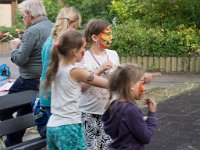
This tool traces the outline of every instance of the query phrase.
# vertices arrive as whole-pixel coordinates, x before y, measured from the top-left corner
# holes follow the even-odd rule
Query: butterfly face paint
[[[112,42],[113,37],[112,34],[111,26],[109,26],[101,33],[100,33],[98,37],[99,37],[99,44],[102,48],[106,49],[104,48],[109,48]]]

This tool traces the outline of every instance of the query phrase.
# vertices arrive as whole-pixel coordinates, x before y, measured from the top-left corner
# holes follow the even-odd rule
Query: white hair
[[[34,18],[40,16],[45,16],[47,15],[46,12],[45,8],[41,1],[37,0],[26,0],[22,2],[21,5],[21,9],[20,9],[22,14],[25,13],[30,13]]]

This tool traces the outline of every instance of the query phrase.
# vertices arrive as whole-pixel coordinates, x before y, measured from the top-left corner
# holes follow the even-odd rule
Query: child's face
[[[106,49],[104,48],[109,48],[112,42],[112,38],[113,39],[111,26],[109,25],[103,32],[98,35],[99,39],[99,44],[102,48]]]
[[[85,51],[86,41],[84,41],[84,43],[80,49],[76,51],[76,54],[75,54],[77,62],[80,62],[83,58]]]
[[[143,78],[135,84],[133,86],[134,91],[133,92],[133,96],[134,96],[136,100],[140,100],[142,97],[145,90],[145,84],[144,86],[145,82],[143,79]]]

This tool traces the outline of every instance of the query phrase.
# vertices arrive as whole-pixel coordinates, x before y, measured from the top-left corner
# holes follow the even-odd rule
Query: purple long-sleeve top
[[[120,101],[121,102],[114,102],[110,108],[103,114],[102,119],[102,120],[104,124],[104,129],[107,134],[110,135],[113,141],[109,146],[109,150],[144,150],[144,146],[149,143],[153,135],[156,128],[157,122],[156,114],[151,112],[149,112],[148,117],[146,121],[143,119],[143,114],[139,108],[135,105],[134,104]]]

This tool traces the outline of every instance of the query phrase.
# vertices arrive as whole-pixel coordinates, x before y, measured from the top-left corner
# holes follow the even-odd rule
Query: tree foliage
[[[128,55],[151,56],[183,56],[200,55],[200,10],[199,12],[200,4],[200,0],[43,0],[49,19],[54,22],[58,13],[59,9],[65,5],[73,6],[82,14],[82,25],[86,24],[91,18],[99,18],[107,20],[108,22],[112,22],[113,18],[117,18],[116,24],[113,25],[114,40],[111,48],[116,50],[121,55],[128,56]],[[23,28],[22,19],[20,15],[17,15],[17,25],[13,28]],[[8,31],[7,28],[1,28],[1,31]],[[13,34],[17,33],[12,29]]]
[[[129,55],[152,56],[181,56],[200,55],[200,12],[199,10],[200,6],[200,1],[198,0],[136,0],[113,0],[110,7],[117,15],[118,24],[114,30],[115,38],[114,36],[113,48],[117,50],[121,55]]]
[[[47,15],[50,21],[51,20],[52,22],[56,22],[55,21],[60,8],[62,7],[60,6],[62,5],[58,4],[58,0],[43,0],[43,3],[45,7],[47,14]]]
[[[94,18],[99,18],[107,20],[109,22],[111,22],[113,17],[113,13],[111,13],[109,7],[111,4],[111,0],[62,0],[64,3],[70,6],[74,6],[80,12],[82,16],[82,23],[85,24],[91,19]]]
[[[180,24],[190,25],[188,26],[194,25],[198,28],[200,28],[200,20],[199,22],[200,14],[200,10],[199,12],[200,5],[200,1],[198,0],[114,0],[112,1],[111,10],[114,11],[117,15],[119,20],[122,22],[129,20],[138,20],[136,19],[142,20],[147,24],[153,26],[151,25],[158,26],[171,27],[173,28]]]

